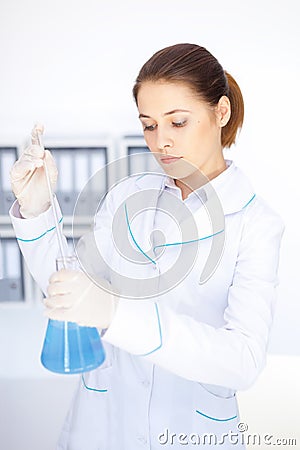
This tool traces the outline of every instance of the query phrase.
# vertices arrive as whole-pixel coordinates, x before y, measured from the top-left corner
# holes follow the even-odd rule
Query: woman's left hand
[[[45,315],[49,318],[54,320],[74,322],[82,326],[87,326],[100,328],[104,329],[109,327],[117,307],[118,303],[118,298],[111,293],[110,287],[110,283],[105,280],[101,280],[100,287],[94,282],[84,273],[78,270],[63,269],[54,273],[49,280],[48,292],[48,296],[44,301],[46,308]]]

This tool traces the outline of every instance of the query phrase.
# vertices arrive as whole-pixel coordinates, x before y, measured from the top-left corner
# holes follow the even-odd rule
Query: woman
[[[207,445],[225,448],[244,448],[242,434],[238,429],[239,416],[235,391],[251,386],[264,367],[270,327],[272,322],[280,243],[283,227],[281,220],[255,192],[247,178],[232,162],[224,160],[223,149],[232,145],[243,122],[243,99],[238,85],[205,48],[190,44],[180,44],[163,49],[152,56],[141,69],[133,90],[146,142],[164,172],[130,177],[110,190],[97,216],[94,234],[82,239],[79,248],[87,264],[93,265],[94,275],[110,281],[110,290],[102,290],[81,271],[58,271],[51,276],[58,249],[41,161],[45,155],[54,185],[56,178],[55,165],[49,153],[44,154],[34,141],[11,171],[12,184],[17,200],[10,213],[23,254],[34,277],[47,295],[45,302],[48,317],[101,328],[107,357],[102,367],[84,375],[75,396],[57,448],[61,450],[138,449],[180,448],[184,445]],[[125,240],[130,242],[130,250],[124,245],[120,252],[117,246],[121,232],[120,248]],[[96,247],[101,259],[89,254],[90,246]],[[155,241],[149,250],[149,236]],[[33,203],[38,188],[39,195]]]

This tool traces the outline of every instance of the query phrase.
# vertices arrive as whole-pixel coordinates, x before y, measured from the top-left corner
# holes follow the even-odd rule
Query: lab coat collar
[[[231,161],[226,159],[227,169],[211,181],[210,184],[215,191],[221,203],[225,215],[235,213],[243,209],[252,201],[255,196],[254,190],[250,182],[241,170]],[[139,189],[156,189],[163,190],[166,186],[171,187],[176,187],[173,179],[163,173],[147,173],[136,178],[136,183]],[[208,183],[194,192],[207,191]],[[203,195],[199,192],[201,198],[203,198]]]
[[[219,198],[223,208],[224,214],[230,214],[238,212],[245,208],[253,199],[255,196],[255,192],[249,180],[240,168],[236,167],[233,161],[226,160],[227,169],[209,183],[213,187]]]

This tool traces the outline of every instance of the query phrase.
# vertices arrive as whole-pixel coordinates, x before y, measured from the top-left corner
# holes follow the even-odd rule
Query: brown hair
[[[195,91],[197,95],[211,106],[216,106],[220,98],[225,95],[229,98],[231,106],[231,116],[226,126],[222,127],[221,142],[223,147],[229,147],[235,142],[237,131],[242,127],[244,115],[244,104],[242,94],[238,85],[234,79],[229,73],[225,72],[216,58],[208,51],[203,47],[193,44],[178,44],[164,48],[157,52],[144,64],[139,73],[133,88],[133,94],[136,104],[138,103],[137,97],[141,84],[146,81],[159,81],[180,82],[186,84]]]

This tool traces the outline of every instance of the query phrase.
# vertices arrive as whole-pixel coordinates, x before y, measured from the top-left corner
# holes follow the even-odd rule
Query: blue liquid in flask
[[[72,374],[81,373],[95,369],[102,364],[105,358],[105,353],[97,328],[81,326],[72,322],[66,322],[49,319],[45,338],[41,356],[41,362],[45,368],[53,372],[64,374]]]

